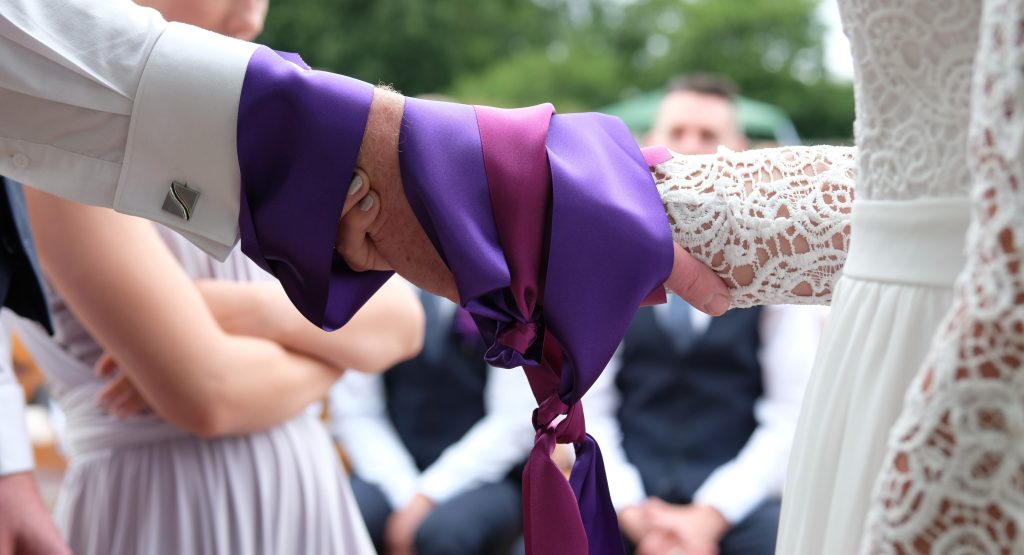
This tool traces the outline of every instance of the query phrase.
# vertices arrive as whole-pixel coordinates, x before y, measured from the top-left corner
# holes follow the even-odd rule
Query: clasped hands
[[[622,532],[636,547],[636,555],[717,555],[719,551],[719,542],[729,528],[729,524],[719,511],[709,505],[696,504],[678,505],[670,504],[660,499],[652,497],[641,503],[626,507],[619,512],[619,520]]]
[[[404,193],[399,165],[398,144],[404,106],[404,96],[378,87],[375,92],[357,163],[358,168],[349,185],[349,194],[343,209],[336,239],[336,248],[353,270],[393,270],[423,289],[459,303],[458,294],[453,277],[418,222]],[[729,290],[723,281],[711,270],[675,244],[673,270],[665,286],[696,308],[714,316],[724,313],[730,305]]]

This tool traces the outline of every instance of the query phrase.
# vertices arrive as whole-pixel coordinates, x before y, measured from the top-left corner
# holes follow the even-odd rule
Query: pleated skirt
[[[272,555],[277,554],[361,554],[374,552],[345,474],[325,430],[315,418],[305,414],[265,432],[208,440],[191,436],[98,450],[73,456],[55,508],[55,518],[76,555],[176,554]]]
[[[875,482],[884,460],[889,432],[901,410],[908,385],[921,368],[935,332],[952,301],[954,280],[964,265],[964,237],[969,219],[969,205],[965,199],[929,199],[910,201],[855,201],[850,250],[843,274],[834,293],[831,313],[820,346],[801,412],[785,485],[777,553],[781,555],[842,555],[858,553]]]

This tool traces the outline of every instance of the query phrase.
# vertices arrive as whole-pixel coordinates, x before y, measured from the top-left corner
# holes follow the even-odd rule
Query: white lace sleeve
[[[826,304],[830,301],[833,285],[845,261],[849,234],[849,221],[854,189],[854,148],[821,146],[817,147],[793,147],[737,152],[722,148],[716,155],[688,156],[677,155],[653,170],[677,242],[719,274],[733,290],[733,307],[743,307],[764,304]]]
[[[909,390],[902,413],[890,435],[888,452],[876,487],[863,553],[955,553],[1024,554],[1024,307],[1024,280],[1020,269],[1024,256],[1024,4],[1018,0],[986,0],[976,61],[969,149],[973,212],[967,239],[967,264],[957,283],[954,305],[937,333],[928,359]]]

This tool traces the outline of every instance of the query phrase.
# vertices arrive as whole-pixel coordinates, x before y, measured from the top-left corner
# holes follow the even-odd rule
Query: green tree
[[[729,75],[740,85],[745,95],[778,105],[791,115],[804,137],[848,137],[851,132],[853,105],[851,85],[831,80],[824,68],[823,29],[815,15],[819,0],[433,0],[280,0],[273,5],[263,40],[278,49],[300,52],[310,64],[375,82],[392,84],[406,94],[444,93],[464,101],[516,106],[552,101],[560,111],[591,110],[637,93],[663,86],[672,76],[691,71],[711,71]]]

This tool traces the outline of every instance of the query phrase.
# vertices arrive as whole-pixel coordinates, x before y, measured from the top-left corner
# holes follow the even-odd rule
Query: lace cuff
[[[816,147],[793,147],[737,152],[722,148],[714,155],[688,156],[677,155],[654,168],[655,178],[668,215],[675,241],[719,274],[733,290],[733,308],[765,304],[826,304],[830,301],[834,283],[845,261],[848,244],[855,177],[854,148],[820,146]]]

